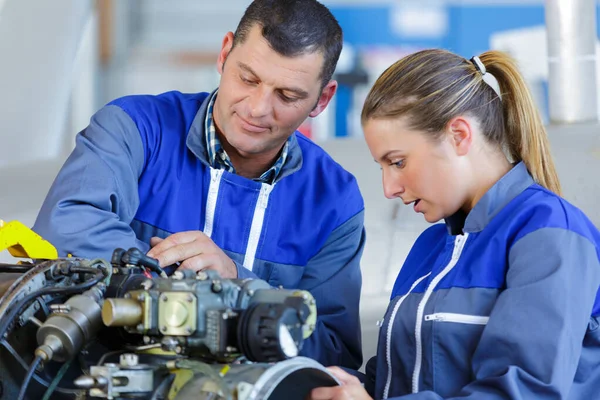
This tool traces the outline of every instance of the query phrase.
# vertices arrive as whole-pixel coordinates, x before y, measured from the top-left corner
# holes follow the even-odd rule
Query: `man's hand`
[[[328,387],[317,388],[312,390],[310,397],[311,400],[373,400],[366,391],[357,377],[354,376],[337,367],[329,367],[328,370],[341,382],[342,386]]]
[[[200,231],[187,231],[185,232],[175,233],[164,239],[153,237],[150,242],[152,248],[146,255],[158,259],[159,263],[162,268],[173,264],[179,262],[181,263],[178,269],[189,269],[197,272],[206,269],[211,269],[217,271],[222,278],[233,279],[238,277],[236,265],[210,238]]]

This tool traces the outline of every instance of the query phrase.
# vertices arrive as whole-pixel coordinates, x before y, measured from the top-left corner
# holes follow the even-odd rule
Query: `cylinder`
[[[104,303],[102,310],[102,320],[105,325],[110,327],[121,326],[119,327],[130,326],[135,326],[141,322],[143,318],[143,312],[141,304],[135,300],[131,299],[125,299],[116,298],[112,299],[107,299]]]
[[[303,357],[296,357],[288,360],[272,364],[262,363],[234,364],[226,366],[220,365],[211,365],[191,362],[190,365],[180,365],[190,369],[195,375],[181,388],[174,400],[189,400],[223,398],[242,398],[248,400],[275,400],[279,399],[294,400],[305,400],[313,389],[319,387],[340,385],[337,379],[324,367],[316,361]]]
[[[597,81],[596,72],[596,0],[546,0],[546,19],[548,50],[549,74],[549,112],[551,122],[560,124],[598,121]]]

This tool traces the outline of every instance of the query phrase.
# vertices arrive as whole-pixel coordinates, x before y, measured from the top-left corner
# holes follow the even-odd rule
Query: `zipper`
[[[216,209],[217,199],[221,180],[224,170],[211,168],[210,171],[211,177],[207,199],[205,217],[205,225],[203,231],[208,237],[211,237],[213,231],[214,225],[214,220]]]
[[[433,313],[425,316],[425,321],[429,321],[446,322],[466,324],[479,325],[486,325],[490,317],[486,316],[471,315],[454,313]]]
[[[407,293],[400,298],[395,305],[393,310],[390,316],[389,321],[386,337],[386,361],[388,369],[388,373],[384,390],[383,395],[383,399],[387,399],[391,383],[392,374],[391,355],[391,341],[393,324],[397,313],[400,306],[404,300],[420,282],[428,277],[431,273],[430,271],[429,273],[416,280],[412,285]],[[382,322],[383,325],[383,319]]]
[[[274,183],[272,186],[263,182],[261,188],[252,220],[251,227],[243,264],[245,268],[252,270],[262,230],[267,207],[270,194],[274,187]]]
[[[419,381],[422,364],[422,340],[421,333],[424,310],[427,303],[434,289],[439,283],[454,267],[457,263],[459,259],[465,244],[468,238],[468,233],[456,236],[452,256],[450,261],[444,269],[437,275],[433,279],[427,288],[423,297],[417,308],[417,312],[415,329],[416,351],[416,358],[412,381],[412,393],[418,393],[419,389]]]

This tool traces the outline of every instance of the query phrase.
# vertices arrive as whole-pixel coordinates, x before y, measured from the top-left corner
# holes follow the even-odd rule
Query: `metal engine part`
[[[0,277],[1,282],[5,271],[11,274],[0,295],[0,400],[20,398],[17,394],[22,381],[21,395],[26,394],[25,398],[68,399],[106,398],[111,399],[236,399],[243,400],[266,399],[304,399],[313,387],[338,385],[335,378],[317,361],[298,356],[304,340],[313,332],[316,321],[316,304],[309,292],[271,288],[264,280],[223,280],[213,271],[196,273],[176,271],[171,277],[158,277],[157,263],[135,249],[117,249],[110,264],[102,260],[60,259],[32,264],[26,267],[14,265],[15,271],[30,268],[16,280],[11,265],[5,265]]]
[[[169,361],[166,366],[176,373],[167,398],[178,400],[217,400],[221,399],[254,400],[280,399],[293,400],[305,400],[314,387],[334,386],[339,384],[335,377],[322,365],[311,359],[303,357],[298,357],[273,364],[257,363],[226,365],[208,364],[191,360]],[[152,393],[156,376],[153,365],[139,364],[136,354],[126,354],[121,357],[120,364],[108,364],[92,367],[90,375],[78,378],[75,383],[81,387],[90,389],[90,395],[101,398],[116,398],[122,395]]]

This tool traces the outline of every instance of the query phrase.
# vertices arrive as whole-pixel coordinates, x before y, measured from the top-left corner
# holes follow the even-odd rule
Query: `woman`
[[[383,73],[369,93],[362,112],[362,122],[368,147],[382,169],[384,192],[388,198],[399,198],[431,223],[444,219],[446,224],[435,224],[419,236],[399,273],[380,333],[377,356],[367,364],[366,392],[357,379],[336,368],[331,369],[345,385],[340,387],[314,389],[312,399],[380,398],[425,399],[600,399],[600,299],[597,294],[600,284],[600,233],[581,211],[560,197],[560,186],[550,152],[546,133],[528,90],[513,62],[503,53],[491,51],[469,60],[443,50],[426,50],[400,60]]]

